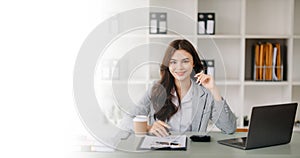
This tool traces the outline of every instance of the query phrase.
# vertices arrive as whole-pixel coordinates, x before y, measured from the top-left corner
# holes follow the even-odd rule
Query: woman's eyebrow
[[[189,58],[183,58],[185,59],[181,59],[184,60],[189,60]]]
[[[189,58],[183,58],[185,59],[180,59],[183,60],[189,60]],[[171,59],[169,60],[173,60],[177,61],[177,59]]]

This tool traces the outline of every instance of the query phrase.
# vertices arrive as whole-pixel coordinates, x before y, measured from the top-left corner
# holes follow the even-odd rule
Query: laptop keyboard
[[[232,142],[232,144],[240,146],[245,146],[247,138],[245,137],[241,138],[234,139],[236,140]]]

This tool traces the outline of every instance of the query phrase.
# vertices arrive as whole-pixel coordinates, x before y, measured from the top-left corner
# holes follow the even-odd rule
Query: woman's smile
[[[182,81],[190,81],[190,75],[193,69],[193,58],[191,54],[184,50],[176,50],[171,58],[169,66],[170,73],[174,76],[175,79]]]
[[[174,73],[178,76],[184,76],[185,72],[185,71],[181,72],[176,72]]]

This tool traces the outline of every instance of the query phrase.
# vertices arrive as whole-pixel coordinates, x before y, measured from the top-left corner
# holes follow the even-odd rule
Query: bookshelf
[[[294,4],[293,13],[294,13],[292,17],[293,17],[293,27],[292,25],[293,33],[293,38],[292,47],[293,51],[292,56],[292,65],[291,69],[293,69],[290,71],[292,75],[292,96],[291,100],[295,101],[300,102],[300,74],[298,70],[296,69],[300,67],[299,58],[300,60],[300,45],[299,47],[300,41],[300,0],[295,0],[293,6]],[[297,111],[297,120],[300,120],[300,108],[298,108]]]
[[[136,99],[138,95],[134,95],[134,93],[139,94],[147,89],[148,85],[159,78],[159,64],[162,59],[166,47],[173,39],[184,38],[190,40],[197,49],[202,59],[215,59],[215,76],[216,84],[234,112],[238,117],[238,126],[243,126],[243,116],[250,115],[251,107],[259,105],[295,101],[300,102],[300,71],[296,69],[300,67],[300,0],[228,0],[224,1],[220,0],[188,0],[184,1],[178,0],[144,0],[144,6],[149,7],[149,12],[167,12],[167,22],[168,34],[148,34],[149,30],[139,32],[137,36],[129,36],[130,40],[142,43],[148,45],[132,51],[143,52],[143,55],[138,54],[139,58],[144,58],[154,62],[140,69],[132,75],[131,81],[138,86],[139,91],[133,92],[132,96]],[[251,76],[251,45],[256,42],[261,40],[268,41],[277,41],[286,46],[286,56],[288,64],[286,70],[287,75],[286,80],[275,82],[252,81]],[[216,16],[215,31],[215,35],[197,35],[197,12],[214,12]],[[149,24],[149,14],[144,18],[145,23]],[[297,119],[300,120],[300,108],[298,108]],[[123,64],[132,62],[127,59]],[[132,43],[125,39],[127,44]],[[129,71],[121,69],[120,71],[128,72]],[[121,74],[121,80],[126,78],[126,76],[122,78]]]

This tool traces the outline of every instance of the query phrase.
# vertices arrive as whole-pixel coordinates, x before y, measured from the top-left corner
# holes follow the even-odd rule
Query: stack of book
[[[268,42],[264,43],[259,43],[255,44],[254,49],[254,61],[253,65],[254,65],[253,71],[254,69],[253,80],[260,81],[282,81],[283,79],[284,64],[283,61],[284,52],[282,52],[281,44],[277,43],[273,43],[275,44]]]

